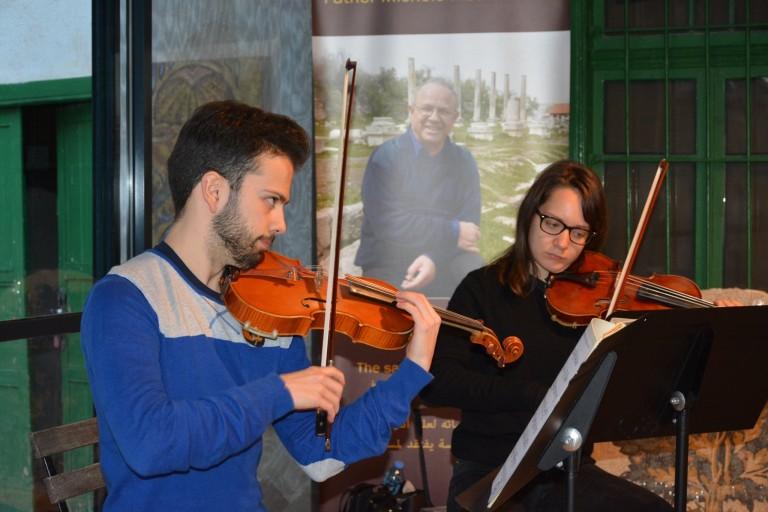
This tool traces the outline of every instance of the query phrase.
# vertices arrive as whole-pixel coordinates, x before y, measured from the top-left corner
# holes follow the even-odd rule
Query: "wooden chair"
[[[89,492],[104,488],[105,484],[99,463],[94,463],[84,467],[59,473],[55,469],[52,458],[53,455],[89,445],[96,445],[98,441],[98,429],[96,417],[35,432],[30,435],[33,448],[36,457],[41,459],[47,475],[43,480],[51,504],[57,504],[61,512],[68,512],[68,508],[65,500]]]

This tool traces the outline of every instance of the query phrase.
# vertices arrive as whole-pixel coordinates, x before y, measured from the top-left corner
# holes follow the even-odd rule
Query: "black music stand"
[[[602,397],[610,379],[617,357],[615,352],[610,352],[602,357],[600,362],[596,369],[590,373],[586,386],[576,400],[572,408],[562,421],[555,435],[551,437],[549,445],[539,460],[537,468],[542,471],[546,471],[559,464],[564,463],[567,474],[566,499],[566,512],[574,512],[576,476],[580,462],[581,452],[584,438],[588,435],[592,422],[601,402]]]
[[[688,434],[753,428],[768,398],[768,381],[763,375],[768,349],[764,332],[768,310],[763,306],[659,311],[646,314],[612,335],[605,338],[581,365],[559,398],[519,462],[510,470],[510,460],[459,496],[458,502],[471,511],[498,509],[543,469],[547,469],[545,455],[549,446],[563,446],[562,431],[580,397],[595,393],[588,387],[608,354],[616,353],[615,365],[591,426],[580,434],[594,442],[625,440],[670,435],[676,435],[675,510],[684,511],[687,498]],[[501,489],[492,505],[487,505],[496,474],[503,475],[494,488]]]

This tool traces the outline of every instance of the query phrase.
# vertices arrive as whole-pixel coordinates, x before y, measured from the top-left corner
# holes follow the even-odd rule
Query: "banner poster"
[[[317,228],[317,256],[320,264],[327,262],[340,154],[341,107],[344,66],[348,58],[358,63],[348,150],[342,226],[340,274],[373,276],[396,287],[423,291],[436,306],[444,307],[456,286],[467,272],[494,259],[514,241],[517,205],[537,173],[552,162],[568,156],[570,36],[569,1],[563,0],[313,0],[313,45]],[[419,490],[428,486],[432,504],[444,505],[451,473],[451,434],[460,420],[458,411],[417,403],[422,415],[424,465],[421,461],[412,417],[394,432],[387,454],[358,463],[318,486],[320,511],[337,511],[343,493],[361,482],[379,483],[395,459],[404,461],[406,478]],[[346,373],[345,403],[350,403],[366,389],[395,371],[405,352],[379,350],[338,338],[334,343],[333,363]]]

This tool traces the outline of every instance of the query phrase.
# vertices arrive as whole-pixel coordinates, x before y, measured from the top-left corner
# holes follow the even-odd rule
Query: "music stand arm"
[[[568,414],[564,418],[560,427],[537,464],[538,469],[545,471],[562,462],[566,463],[567,475],[566,510],[570,512],[574,511],[575,483],[583,440],[587,437],[593,419],[600,405],[604,391],[610,379],[617,357],[616,352],[610,352],[604,356],[598,367],[591,376],[583,391]]]
[[[687,499],[688,457],[689,442],[688,419],[688,406],[684,395],[679,391],[675,391],[670,398],[670,404],[675,412],[673,422],[675,425],[676,449],[675,454],[675,479],[674,490],[675,494],[674,505],[676,512],[682,512],[686,511]]]
[[[566,498],[566,512],[574,512],[576,476],[579,468],[583,437],[578,430],[572,428],[564,434],[566,438],[563,443],[564,449],[570,452],[565,460],[565,464],[567,473]],[[572,447],[578,446],[574,451],[569,450],[569,445]]]

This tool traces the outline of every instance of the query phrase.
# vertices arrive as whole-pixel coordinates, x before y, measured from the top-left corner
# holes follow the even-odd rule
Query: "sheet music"
[[[498,498],[507,483],[517,469],[524,456],[529,450],[531,445],[558,403],[569,384],[581,366],[601,340],[622,328],[625,323],[615,323],[596,318],[589,324],[542,401],[493,481],[487,507],[490,508]]]

